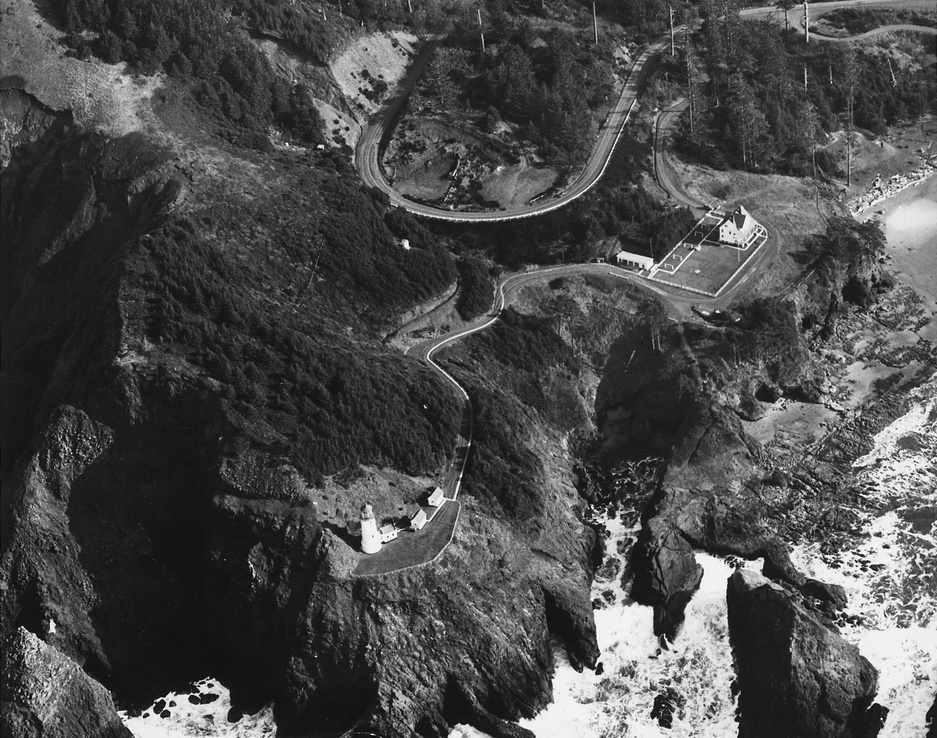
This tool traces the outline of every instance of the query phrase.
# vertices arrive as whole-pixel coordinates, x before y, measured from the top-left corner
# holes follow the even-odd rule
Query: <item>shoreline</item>
[[[886,236],[886,258],[889,271],[894,274],[898,282],[914,289],[930,306],[934,314],[937,314],[937,177],[931,176],[917,186],[905,188],[887,199],[877,211],[868,210],[855,217],[860,223],[875,219],[881,223]]]
[[[849,202],[847,206],[851,214],[857,218],[870,209],[897,196],[906,190],[925,183],[933,177],[937,170],[933,164],[927,163],[925,165],[905,173],[896,174],[884,182],[877,182],[860,195]]]

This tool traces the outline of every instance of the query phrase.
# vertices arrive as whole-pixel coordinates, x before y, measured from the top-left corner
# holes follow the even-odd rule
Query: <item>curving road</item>
[[[380,158],[384,143],[391,133],[401,111],[428,63],[434,48],[447,35],[444,30],[428,40],[412,65],[400,89],[383,110],[362,133],[355,151],[355,165],[363,182],[386,193],[392,204],[424,217],[451,221],[472,222],[496,222],[532,217],[561,208],[588,192],[604,174],[619,139],[634,110],[648,73],[648,63],[669,45],[669,36],[662,37],[649,46],[634,63],[617,101],[605,124],[601,128],[592,152],[579,177],[557,196],[507,210],[484,212],[461,212],[412,201],[395,191],[383,174]],[[843,7],[887,8],[931,8],[934,0],[836,0],[810,4],[811,17]],[[776,6],[742,9],[740,16],[747,19],[778,18],[779,11]],[[861,38],[888,30],[884,28],[855,37]],[[795,19],[798,15],[796,8],[791,14]],[[835,40],[830,37],[813,36],[827,40]]]
[[[649,281],[628,270],[606,264],[574,264],[540,268],[507,276],[498,281],[491,311],[458,330],[414,345],[406,353],[428,365],[454,387],[463,402],[463,421],[457,441],[452,466],[442,485],[449,503],[442,508],[447,514],[439,516],[430,524],[432,539],[392,557],[366,556],[359,564],[353,576],[373,576],[411,568],[435,561],[452,541],[460,517],[461,507],[458,498],[473,439],[473,420],[470,398],[464,387],[433,358],[434,353],[451,343],[486,329],[497,322],[510,299],[524,287],[547,278],[585,274],[609,275],[624,279],[662,300],[671,321],[685,317],[692,304],[708,310],[726,307],[759,270],[778,253],[782,239],[776,228],[765,222],[771,240],[748,263],[733,285],[717,298],[705,298]],[[677,101],[672,107],[658,116],[655,146],[655,171],[660,185],[669,196],[691,207],[701,206],[686,193],[661,154],[663,142],[662,133],[672,127],[685,106],[685,101]],[[499,213],[448,213],[421,205],[432,213],[428,217],[449,217],[455,220],[493,220],[528,217],[560,207],[575,197],[526,210],[522,215]],[[917,7],[919,0],[845,0],[811,5],[812,10],[851,6],[892,7]],[[628,116],[620,123],[597,174],[590,184],[583,184],[580,195],[595,183],[602,174]],[[424,214],[392,190],[381,176],[382,189],[393,194],[392,201],[420,214]],[[744,10],[741,15],[749,17],[768,16],[776,13],[776,7]],[[404,91],[395,104],[398,113],[418,76],[408,80]],[[645,54],[656,48],[660,50],[662,41],[657,41]],[[635,88],[629,111],[635,105],[637,92]],[[644,54],[635,65],[647,63]],[[424,68],[429,55],[418,61]],[[373,147],[375,165],[377,161],[377,145]],[[388,108],[391,121],[397,113]],[[436,44],[441,35],[430,41]]]
[[[411,70],[401,91],[373,123],[363,132],[356,148],[355,163],[362,181],[368,186],[378,188],[387,194],[392,204],[424,217],[451,221],[484,222],[504,221],[531,217],[558,209],[579,197],[592,188],[605,172],[614,149],[632,113],[647,74],[646,66],[650,59],[661,51],[669,41],[662,38],[646,49],[632,67],[618,100],[601,129],[594,148],[580,176],[556,198],[520,206],[509,210],[493,212],[457,212],[409,200],[393,189],[384,176],[380,163],[382,143],[391,132],[400,111],[426,65],[429,55],[421,53]],[[434,38],[430,46],[438,42],[438,36]]]

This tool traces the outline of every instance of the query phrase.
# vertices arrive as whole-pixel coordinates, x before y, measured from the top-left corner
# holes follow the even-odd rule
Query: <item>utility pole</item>
[[[597,17],[596,12],[596,7],[595,0],[593,0],[592,7],[593,12],[594,34],[594,44],[597,45],[598,43]]]
[[[804,79],[803,84],[805,93],[807,91],[808,83],[808,74],[807,65],[805,62],[804,67]]]
[[[851,130],[849,130],[846,135],[847,143],[847,187],[851,186]]]
[[[674,25],[674,12],[672,4],[669,8],[670,37],[671,56],[675,57],[675,48]]]
[[[851,154],[852,136],[854,124],[853,120],[854,118],[853,100],[854,90],[854,82],[850,89],[850,94],[847,107],[849,119],[849,125],[846,134],[846,151],[847,187],[851,186]]]
[[[854,52],[847,57],[847,72],[849,84],[849,96],[847,102],[848,123],[847,138],[847,187],[851,186],[851,158],[852,136],[854,129],[854,109],[855,89],[858,82],[858,67]]]
[[[478,5],[476,9],[477,11],[478,24],[479,28],[482,54],[485,54],[486,49],[484,36],[482,23],[482,19],[480,11],[480,5]]]
[[[803,4],[804,16],[805,43],[809,43],[809,17],[808,4],[807,0],[804,0]]]
[[[686,67],[688,86],[689,109],[690,131],[691,137],[695,132],[695,103],[694,88],[692,70],[690,35],[690,24],[685,25],[685,45]]]
[[[725,43],[726,61],[732,58],[732,37],[730,25],[730,0],[723,0],[723,15]]]

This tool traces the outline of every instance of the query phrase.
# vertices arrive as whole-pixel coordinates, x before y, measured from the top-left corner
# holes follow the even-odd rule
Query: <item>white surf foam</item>
[[[908,412],[877,434],[870,452],[854,464],[859,471],[857,485],[867,500],[879,511],[865,515],[862,540],[850,549],[825,554],[819,545],[799,546],[793,554],[794,563],[809,576],[845,587],[849,600],[842,632],[880,672],[878,701],[891,710],[879,738],[903,738],[925,734],[925,716],[937,690],[937,531],[932,517],[919,515],[937,506],[937,376],[911,395],[914,404]]]
[[[577,674],[569,665],[562,650],[558,650],[553,703],[532,720],[520,721],[540,738],[568,738],[576,736],[652,738],[737,737],[736,702],[731,687],[734,676],[726,612],[726,583],[734,568],[720,558],[699,553],[696,558],[704,568],[703,582],[687,609],[685,623],[670,649],[662,651],[654,634],[652,609],[627,600],[619,574],[609,583],[596,582],[592,595],[601,598],[606,590],[614,591],[615,603],[594,613],[604,673],[599,676],[587,670]],[[670,689],[678,695],[671,728],[662,728],[652,714],[656,696]],[[615,551],[617,541],[635,534],[617,519],[606,523],[611,533],[608,550]],[[760,569],[760,561],[749,564]]]
[[[136,738],[190,738],[195,735],[210,738],[273,738],[277,735],[272,705],[265,707],[253,715],[245,715],[234,721],[229,721],[231,706],[229,691],[215,679],[206,678],[196,682],[191,690],[177,693],[173,691],[134,717],[124,710],[120,715],[125,725]]]

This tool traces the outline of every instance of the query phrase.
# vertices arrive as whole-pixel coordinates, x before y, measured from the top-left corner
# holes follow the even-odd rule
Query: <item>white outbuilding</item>
[[[445,499],[444,492],[441,487],[437,486],[429,496],[428,500],[428,504],[434,507],[441,507]]]
[[[421,509],[415,513],[411,519],[410,526],[413,531],[419,531],[425,526],[428,520],[425,512]]]
[[[615,256],[615,260],[618,265],[627,268],[642,270],[650,270],[655,264],[653,257],[636,254],[625,251],[620,251]]]

